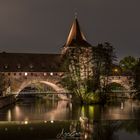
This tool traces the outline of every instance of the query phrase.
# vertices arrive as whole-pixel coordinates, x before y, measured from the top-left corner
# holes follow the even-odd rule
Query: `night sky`
[[[93,45],[97,45],[99,43],[107,41],[111,43],[116,48],[116,52],[120,59],[124,56],[131,55],[138,57],[140,53],[140,0],[0,0],[0,51],[12,52],[45,53],[59,53],[61,48],[65,42],[69,32],[72,23],[74,19],[74,13],[77,12],[79,21],[82,29],[89,43]]]

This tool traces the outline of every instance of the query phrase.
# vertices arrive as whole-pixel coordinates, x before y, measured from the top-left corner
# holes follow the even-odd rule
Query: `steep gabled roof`
[[[65,46],[82,46],[87,47],[91,46],[86,40],[86,39],[84,35],[81,31],[79,23],[77,18],[75,18],[75,19],[70,30],[70,32],[67,39]]]

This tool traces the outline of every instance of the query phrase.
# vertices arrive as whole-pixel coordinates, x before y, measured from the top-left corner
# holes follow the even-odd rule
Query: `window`
[[[21,67],[20,63],[19,65],[18,63],[17,68],[20,69]]]
[[[5,65],[4,68],[7,69],[8,67],[8,65]]]
[[[44,76],[48,75],[46,74],[48,73],[44,73]]]
[[[31,63],[29,66],[32,70],[33,66]]]
[[[50,75],[53,76],[53,72],[51,72]]]
[[[25,76],[29,75],[27,74],[29,73],[25,72]]]

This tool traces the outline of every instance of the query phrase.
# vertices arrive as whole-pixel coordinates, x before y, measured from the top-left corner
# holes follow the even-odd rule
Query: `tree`
[[[131,75],[133,74],[133,69],[136,65],[137,64],[137,60],[132,56],[128,56],[126,57],[125,57],[121,60],[120,60],[119,64],[124,74]]]
[[[134,73],[133,71],[134,75],[133,73],[134,83],[134,87],[133,85],[134,89],[136,89],[137,93],[135,93],[139,96],[137,97],[140,97],[140,58],[134,68]]]
[[[98,46],[94,48],[93,53],[94,64],[95,68],[94,66],[96,72],[95,73],[94,78],[96,82],[93,83],[95,83],[94,88],[95,86],[95,90],[106,90],[106,88],[105,88],[108,82],[108,76],[111,74],[113,61],[117,60],[115,55],[113,46],[108,42],[106,42],[102,44],[98,44]],[[102,85],[101,83],[102,81]]]

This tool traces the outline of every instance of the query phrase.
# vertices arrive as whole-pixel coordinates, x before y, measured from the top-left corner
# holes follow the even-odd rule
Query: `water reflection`
[[[73,103],[66,101],[54,101],[56,102],[49,100],[28,100],[30,99],[20,102],[16,103],[16,104],[9,107],[4,108],[0,110],[0,121],[16,121],[35,120],[46,120],[46,121],[50,120],[54,121],[55,120],[79,120],[80,117],[87,117],[90,121],[95,120],[122,120],[135,119],[139,119],[140,117],[140,102],[136,100],[122,100],[122,99],[111,102],[103,106],[97,105],[86,105],[84,106],[76,105]]]
[[[75,105],[70,102],[66,101],[54,101],[56,102],[49,100],[28,100],[30,99],[22,101],[16,103],[15,105],[9,106],[0,110],[0,121],[20,121],[39,120],[44,120],[49,121],[49,120],[53,121],[58,120],[79,120],[80,117],[86,117],[91,120],[93,120],[94,110],[94,106],[81,106]]]
[[[139,140],[140,138],[140,121],[134,120],[121,120],[119,121],[98,121],[94,122],[93,137],[93,139],[98,140],[125,140],[123,139],[132,140]]]
[[[140,117],[140,101],[136,100],[134,100],[128,99],[130,100],[118,99],[120,100],[116,100],[110,103],[105,105],[106,106],[101,107],[101,119],[104,120],[122,120],[135,119],[139,119]]]
[[[121,99],[112,101],[104,105],[88,105],[82,106],[66,101],[56,101],[40,99],[34,100],[27,99],[22,101],[18,102],[14,105],[4,108],[0,110],[0,121],[6,121],[12,123],[14,121],[21,122],[22,125],[27,126],[31,125],[28,129],[34,130],[32,122],[36,122],[40,121],[44,124],[37,123],[37,128],[41,129],[39,125],[43,125],[44,131],[48,131],[46,127],[50,126],[50,127],[54,126],[53,129],[56,135],[63,129],[65,128],[65,132],[70,133],[74,132],[74,131],[82,133],[82,139],[90,139],[93,135],[95,140],[121,140],[126,138],[126,136],[133,137],[136,139],[140,138],[139,133],[140,135],[140,102],[136,100],[127,100]],[[7,125],[3,130],[8,132],[9,130]],[[22,126],[17,126],[16,130],[21,130]],[[58,127],[57,125],[57,121],[61,121]],[[39,133],[43,133],[43,131]],[[53,128],[48,128],[51,129]]]

